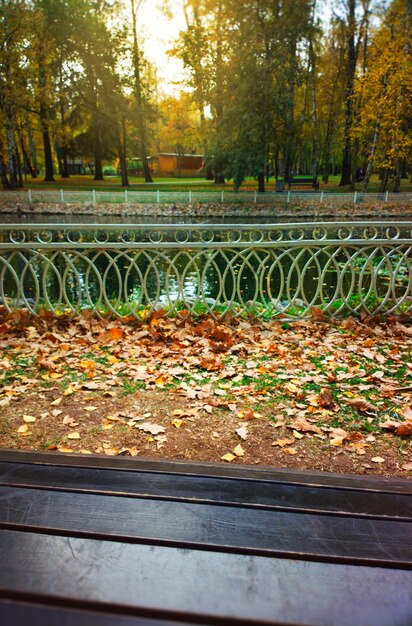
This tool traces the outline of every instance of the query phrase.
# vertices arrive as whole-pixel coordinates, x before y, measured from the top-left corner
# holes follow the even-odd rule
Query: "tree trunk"
[[[128,175],[127,168],[127,141],[126,124],[126,120],[125,115],[122,115],[121,126],[122,129],[121,140],[119,136],[119,156],[121,179],[121,183],[122,187],[128,187],[129,185]]]
[[[94,144],[94,181],[104,180],[102,162],[102,151],[100,135],[98,129],[96,129]]]
[[[47,127],[43,126],[43,131],[42,133],[43,137],[43,141],[45,161],[45,175],[44,182],[54,182],[54,172],[51,143],[49,131],[48,131]]]
[[[0,177],[2,184],[3,189],[6,190],[11,190],[12,188],[8,179],[7,173],[7,169],[3,156],[3,145],[0,139]]]
[[[348,18],[346,44],[347,55],[346,64],[346,92],[345,113],[344,136],[344,150],[343,154],[341,179],[339,185],[344,186],[351,184],[352,154],[351,133],[353,110],[353,105],[352,100],[357,59],[357,54],[355,42],[356,16],[355,18],[356,8],[356,0],[348,0],[347,4],[348,8]]]
[[[140,68],[140,53],[137,35],[137,8],[135,0],[130,0],[132,16],[133,46],[133,59],[134,81],[134,89],[137,106],[138,126],[140,138],[140,154],[142,161],[144,179],[148,183],[152,183],[153,181],[150,170],[147,157],[148,156],[144,109],[143,108],[143,101],[142,86]]]
[[[20,144],[24,162],[27,169],[32,179],[37,177],[37,175],[31,163],[30,158],[27,152],[24,141],[23,130],[21,129],[19,133]]]

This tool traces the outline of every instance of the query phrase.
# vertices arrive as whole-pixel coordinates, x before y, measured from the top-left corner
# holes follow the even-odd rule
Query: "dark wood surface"
[[[0,451],[0,626],[117,626],[168,626],[186,624],[280,624],[318,626],[412,626],[412,481],[233,466],[13,451]]]

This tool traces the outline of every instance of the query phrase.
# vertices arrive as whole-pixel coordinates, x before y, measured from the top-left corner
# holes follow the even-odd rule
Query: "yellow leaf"
[[[338,436],[330,440],[330,445],[332,446],[341,447],[345,438],[344,436]]]
[[[60,397],[55,400],[51,402],[51,406],[58,406],[60,405],[62,401],[62,397]]]
[[[114,364],[120,361],[120,359],[119,359],[113,355],[109,355],[107,358],[108,363],[110,364]]]
[[[17,432],[21,434],[26,433],[27,433],[28,429],[29,428],[27,424],[23,424],[25,425],[21,425],[18,429]]]
[[[228,453],[219,458],[227,462],[230,462],[234,460],[236,457],[236,455],[229,453]]]
[[[74,451],[70,448],[63,446],[58,446],[57,449],[59,452],[66,453],[70,453]]]
[[[65,396],[71,395],[75,393],[75,390],[70,384],[65,390],[63,393],[64,397]]]
[[[174,419],[173,418],[172,423],[176,428],[181,428],[181,427],[183,424],[183,420],[179,419]]]
[[[23,419],[26,424],[33,423],[36,421],[36,417],[29,415],[23,415]]]
[[[67,438],[73,440],[77,440],[81,438],[79,433],[77,432],[73,432],[68,435],[67,434]]]

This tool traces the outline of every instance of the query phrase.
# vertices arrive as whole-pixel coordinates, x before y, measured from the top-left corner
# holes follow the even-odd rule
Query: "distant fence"
[[[97,314],[141,318],[154,310],[165,308],[169,313],[182,316],[192,313],[208,313],[219,319],[227,313],[237,316],[248,315],[269,319],[278,316],[294,319],[310,316],[315,306],[328,315],[359,314],[412,314],[412,222],[364,222],[225,225],[208,224],[170,225],[94,225],[0,224],[0,303],[10,311],[24,307],[35,313],[44,307],[55,312],[75,313],[85,309],[94,310]]]
[[[89,190],[85,191],[57,190],[30,190],[11,192],[6,191],[0,192],[0,202],[16,202],[28,204],[42,203],[51,204],[125,204],[129,205],[138,204],[176,205],[183,204],[263,204],[270,205],[287,204],[297,202],[320,204],[326,203],[338,206],[344,204],[360,204],[366,202],[396,203],[403,204],[412,202],[412,193],[364,193],[360,192],[348,193],[336,193],[328,191],[315,192],[311,191],[301,191],[267,192],[263,193],[253,192],[240,192],[236,193],[228,190],[217,191],[180,191],[176,192],[160,191],[132,191],[128,189],[116,191],[105,191]]]

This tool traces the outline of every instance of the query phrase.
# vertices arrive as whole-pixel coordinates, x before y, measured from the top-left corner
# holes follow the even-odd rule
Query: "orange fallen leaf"
[[[272,444],[272,446],[278,446],[283,448],[284,447],[290,445],[296,441],[292,438],[285,438],[283,439],[279,439],[275,440]]]
[[[123,337],[123,329],[118,327],[114,327],[109,330],[109,335],[111,340],[117,340]]]

